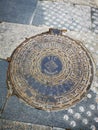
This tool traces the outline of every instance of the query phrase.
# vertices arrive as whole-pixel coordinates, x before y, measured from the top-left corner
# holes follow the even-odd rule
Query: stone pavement
[[[44,1],[46,2],[39,2],[37,7],[33,22],[31,23],[37,26],[45,25],[56,28],[66,28],[64,29],[79,31],[79,30],[83,31],[87,31],[91,29],[90,11],[90,7],[86,6],[88,7],[78,5],[72,6],[74,5],[67,4],[63,2],[48,2]]]
[[[63,130],[67,128],[69,128],[73,130],[97,130],[98,128],[98,9],[95,4],[96,3],[92,0],[82,1],[78,0],[69,0],[69,2],[66,1],[68,0],[57,0],[56,2],[48,1],[39,1],[36,8],[33,13],[35,13],[31,16],[30,14],[29,20],[24,23],[29,24],[33,24],[33,26],[31,25],[24,25],[4,22],[0,23],[0,110],[5,101],[7,93],[6,75],[8,67],[8,62],[4,59],[7,59],[7,57],[10,57],[15,48],[23,41],[25,40],[25,38],[33,36],[47,31],[50,27],[61,28],[66,28],[68,31],[63,34],[75,39],[81,41],[85,46],[91,53],[94,59],[95,63],[95,70],[96,70],[94,82],[90,90],[84,99],[74,106],[73,106],[67,110],[64,110],[56,112],[47,112],[33,108],[29,106],[21,100],[19,99],[15,96],[10,97],[5,108],[5,110],[1,116],[0,123],[0,130],[26,130],[24,129],[33,130]]]
[[[29,123],[18,122],[9,120],[2,119],[2,121],[0,118],[0,130],[52,130],[51,127],[46,126],[48,127],[45,126],[39,125],[33,125]],[[62,128],[62,130],[63,130],[63,129]]]
[[[0,21],[4,21],[16,23],[26,24],[30,24],[30,21],[32,21],[33,13],[35,9],[37,4],[37,0],[29,0],[29,2],[26,0],[10,0],[10,1],[8,0],[4,1],[6,0],[1,0],[0,3]]]
[[[50,1],[39,1],[37,5],[34,17],[32,21],[32,24],[38,26],[46,25],[47,26],[51,27],[64,29],[76,31],[88,32],[92,31],[96,33],[98,33],[98,12],[96,7],[87,6],[86,3],[84,5],[67,2],[61,1],[54,1],[56,2]]]
[[[0,21],[12,22],[14,23],[31,24],[38,26],[46,25],[46,26],[58,28],[64,28],[68,30],[79,31],[87,32],[92,31],[96,33],[98,33],[98,6],[96,3],[97,0],[75,0],[39,0],[41,1],[35,0],[30,0],[28,3],[26,0],[24,1],[21,0],[21,2],[18,0],[14,0],[14,2],[11,0],[10,2],[7,0],[6,2],[3,0],[1,1],[0,2]]]
[[[0,58],[6,59],[8,56],[9,58],[15,48],[23,41],[26,40],[24,39],[33,36],[31,35],[36,35],[46,31],[48,31],[48,27],[43,26],[45,27],[43,28],[44,27],[39,27],[39,28],[35,26],[30,25],[16,24],[12,23],[8,23],[2,22],[0,25]]]

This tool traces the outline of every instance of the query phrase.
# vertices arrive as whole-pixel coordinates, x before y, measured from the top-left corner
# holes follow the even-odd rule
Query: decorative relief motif
[[[83,46],[81,43],[74,40],[66,36],[59,35],[55,35],[48,33],[43,33],[45,34],[38,35],[29,39],[24,42],[16,49],[12,55],[10,65],[9,63],[8,77],[17,95],[25,101],[30,105],[39,109],[48,110],[48,111],[55,110],[65,109],[73,105],[81,99],[89,88],[92,82],[93,78],[93,63],[92,58],[87,50]]]
[[[42,73],[45,73],[49,75],[53,75],[59,73],[62,69],[62,64],[58,57],[57,56],[49,55],[51,56],[46,56],[42,61],[41,65],[41,69]]]

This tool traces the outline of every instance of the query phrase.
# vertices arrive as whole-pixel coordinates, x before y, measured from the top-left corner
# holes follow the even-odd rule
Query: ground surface
[[[1,130],[16,129],[14,130],[20,129],[49,130],[53,129],[54,130],[62,130],[66,128],[70,128],[73,130],[79,130],[80,128],[84,130],[86,129],[87,130],[92,129],[90,130],[95,130],[94,128],[98,129],[98,102],[97,104],[96,100],[98,97],[98,91],[97,93],[98,87],[98,9],[95,5],[93,1],[89,4],[83,0],[84,4],[78,1],[78,4],[73,5],[71,0],[67,3],[65,0],[65,2],[58,0],[60,1],[55,2],[47,1],[39,1],[33,11],[34,15],[28,15],[29,17],[30,18],[25,17],[25,14],[23,19],[26,21],[24,22],[22,21],[17,18],[18,21],[15,21],[15,17],[9,22],[16,22],[20,23],[33,24],[33,26],[31,25],[24,25],[4,22],[0,23],[0,79],[0,109],[1,109],[6,97],[7,92],[6,77],[7,70],[8,66],[8,62],[7,62],[3,59],[5,59],[10,56],[15,48],[27,37],[29,37],[46,31],[50,28],[48,27],[53,27],[62,29],[63,28],[68,30],[64,35],[70,36],[70,37],[83,42],[83,43],[91,53],[95,61],[96,74],[92,87],[85,98],[75,106],[72,107],[67,110],[65,110],[58,112],[47,112],[39,110],[38,110],[27,105],[22,101],[15,96],[9,98],[9,99],[5,108],[5,110],[1,116],[0,123]],[[11,18],[10,14],[6,14],[0,14],[0,19],[4,21],[8,21],[7,18],[9,16],[9,20]],[[29,14],[30,11],[28,9],[28,14]],[[28,21],[25,20],[25,18],[27,18]],[[36,126],[38,125],[44,125],[42,126]],[[36,125],[31,125],[33,124],[38,124]],[[6,17],[7,19],[5,20]],[[44,127],[47,126],[49,127]]]

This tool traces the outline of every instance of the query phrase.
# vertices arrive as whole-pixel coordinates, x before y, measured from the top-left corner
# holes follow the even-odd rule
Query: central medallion
[[[44,57],[41,62],[41,69],[42,73],[49,75],[54,75],[59,74],[62,69],[62,63],[59,58],[59,57],[53,55],[49,55],[49,56]]]

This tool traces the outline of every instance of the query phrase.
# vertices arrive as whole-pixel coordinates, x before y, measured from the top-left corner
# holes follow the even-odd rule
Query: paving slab
[[[85,5],[93,7],[96,7],[97,6],[97,2],[96,1],[98,0],[39,0],[42,1],[62,1],[68,3],[76,4]]]
[[[0,110],[4,104],[7,94],[7,90],[6,79],[6,75],[8,67],[8,62],[4,60],[0,59]]]
[[[91,13],[92,25],[92,30],[96,33],[98,34],[98,8],[93,8],[91,9]]]
[[[77,4],[84,5],[92,6],[96,6],[96,4],[95,0],[68,0],[70,1],[69,2]],[[67,0],[63,0],[66,2],[68,2]]]
[[[32,21],[32,17],[35,10],[37,4],[37,0],[28,0],[30,1],[24,0],[9,0],[11,1],[7,0],[0,0],[0,21],[3,21],[17,23],[26,24],[30,24],[30,21]]]
[[[19,44],[25,40],[25,38],[26,38],[39,34],[43,32],[48,31],[48,27],[43,26],[38,28],[38,27],[30,25],[17,24],[11,23],[2,22],[0,25],[0,58],[7,59],[5,58],[10,57],[13,51]]]
[[[58,2],[45,1],[41,2],[39,1],[37,6],[34,18],[32,24],[37,26],[41,26],[44,25],[56,28],[64,28],[69,30],[80,31],[86,32],[90,31],[91,27],[91,8],[87,6],[77,5],[71,5],[67,3],[61,2],[60,1]]]
[[[38,125],[27,123],[20,122],[8,120],[2,119],[0,119],[0,130],[53,130],[49,127],[47,126]]]

